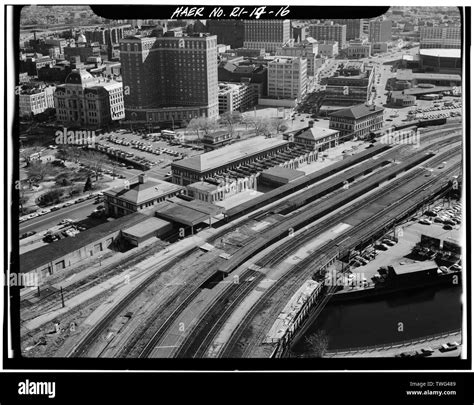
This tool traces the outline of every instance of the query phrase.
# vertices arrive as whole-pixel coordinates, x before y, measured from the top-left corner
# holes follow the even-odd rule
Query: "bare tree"
[[[220,123],[221,123],[226,126],[226,127],[229,131],[229,132],[233,137],[234,133],[234,129],[235,125],[241,122],[242,122],[242,115],[239,111],[234,111],[230,112],[230,111],[225,113],[220,116]]]
[[[275,128],[273,120],[263,117],[255,117],[251,118],[249,117],[247,123],[254,129],[256,137],[257,136],[262,135],[267,136],[271,136],[271,135]]]
[[[288,125],[287,121],[283,120],[277,120],[273,123],[275,124],[275,128],[277,132],[284,132],[288,130],[289,129],[289,125]]]
[[[325,331],[318,331],[305,338],[305,341],[308,348],[309,356],[312,357],[323,357],[323,356],[327,350],[328,344],[328,337]]]
[[[99,173],[101,170],[104,164],[108,160],[106,156],[99,152],[90,152],[87,157],[91,162],[91,166],[94,171],[97,182],[99,179]]]
[[[201,130],[200,124],[199,122],[200,118],[195,118],[191,119],[186,129],[193,133],[195,133],[199,141],[200,139],[200,128]]]
[[[219,127],[219,126],[216,120],[204,117],[203,116],[200,120],[201,130],[207,135],[211,134],[216,131]]]

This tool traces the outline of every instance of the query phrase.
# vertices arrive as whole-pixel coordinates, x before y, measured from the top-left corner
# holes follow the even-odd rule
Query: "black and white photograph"
[[[18,369],[258,370],[380,370],[471,370],[470,145],[470,8],[453,5],[358,5],[198,4],[89,5],[79,4],[12,5],[5,9],[5,102],[4,181],[5,247],[3,365]],[[54,398],[53,389],[26,382],[16,393]],[[433,385],[434,396],[457,395],[448,386]],[[414,391],[431,388],[426,386],[409,383]]]

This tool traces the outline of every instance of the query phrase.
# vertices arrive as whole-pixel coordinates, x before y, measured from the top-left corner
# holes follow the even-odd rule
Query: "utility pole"
[[[65,306],[63,291],[62,285],[60,288],[61,300],[63,309]]]

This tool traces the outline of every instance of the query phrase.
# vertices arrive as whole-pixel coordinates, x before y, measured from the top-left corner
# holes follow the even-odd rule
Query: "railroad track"
[[[231,314],[244,297],[247,291],[252,290],[259,280],[253,280],[252,283],[248,283],[243,290],[239,292],[238,299],[234,299],[235,291],[228,289],[213,302],[209,307],[209,309],[188,335],[176,353],[175,357],[199,357],[205,354],[206,349],[220,330],[227,316]],[[276,253],[269,254],[263,259],[256,263],[259,267],[270,267],[279,262],[283,259],[288,256],[288,251],[294,250],[305,242],[306,240],[315,236],[322,230],[332,225],[340,220],[328,219],[316,227],[317,229],[310,232],[309,237],[307,232],[293,237],[290,243]],[[420,172],[419,170],[396,180],[396,181],[390,185],[390,190],[396,189],[400,184],[404,184],[407,180],[407,177],[412,178],[419,176]],[[353,207],[347,207],[341,215],[346,215],[355,208]],[[447,155],[446,153],[435,160],[445,159]],[[163,328],[169,327],[165,324],[160,331],[160,338],[163,334]],[[185,308],[179,307],[176,312],[181,312]],[[382,195],[386,194],[387,190],[379,193]],[[157,341],[153,341],[152,345],[156,345]],[[226,304],[232,302],[231,306]],[[226,303],[225,307],[222,303]]]
[[[174,356],[180,358],[201,357],[211,342],[215,334],[223,324],[236,305],[238,305],[247,294],[264,277],[263,273],[252,270],[247,270],[243,275],[238,277],[244,281],[232,285],[227,289],[225,293],[219,296],[205,313],[197,325],[180,346]]]
[[[100,321],[86,337],[72,352],[72,356],[80,356],[87,350],[87,346],[99,335],[116,316],[126,308],[128,304],[132,302],[135,298],[139,296],[142,291],[155,280],[158,275],[169,269],[180,261],[181,257],[175,259],[156,273],[148,278],[129,294],[111,311]],[[184,308],[185,304],[180,304],[178,308]],[[178,312],[173,312],[171,316],[177,316]],[[227,228],[224,232],[230,232]],[[178,294],[182,294],[181,290]],[[146,354],[146,350],[142,353]],[[172,323],[172,318],[169,319]]]
[[[299,277],[294,275],[298,273],[298,269],[304,269],[313,264],[314,269],[314,258],[309,256],[288,272],[269,288],[265,294],[255,306],[249,311],[236,328],[234,333],[221,352],[221,357],[233,357],[232,353],[234,349],[250,322],[265,305],[275,291],[279,290],[291,280],[291,285],[298,285],[308,277],[304,272]],[[350,230],[349,236],[359,236],[360,232],[365,229],[363,237],[358,237],[359,240],[366,238],[373,232],[372,230],[380,227],[378,224],[367,227],[366,223],[361,225]],[[252,345],[246,344],[244,350],[240,352],[240,357],[245,357],[262,339],[268,328],[266,324],[261,333],[254,341],[256,344]],[[418,194],[422,188],[426,188],[428,184],[424,184],[394,203],[399,204],[408,201]],[[324,255],[328,258],[338,254],[339,248],[327,247],[321,252],[318,248],[318,256]],[[459,151],[460,147],[441,155],[436,161],[440,162]],[[386,216],[386,212],[392,210],[392,204],[374,217],[373,224],[376,220]],[[280,299],[274,307],[280,308],[282,303],[287,299],[286,294],[282,294]],[[440,180],[435,177],[429,180],[430,184]],[[444,177],[454,173],[457,169],[451,169]],[[346,233],[338,239],[348,239],[348,234]],[[390,188],[393,192],[399,185],[394,185]],[[337,239],[330,242],[333,247],[337,243]],[[274,318],[269,317],[267,323],[270,323]],[[269,259],[274,262],[279,260]],[[371,199],[375,198],[371,195]]]
[[[222,302],[226,302],[233,301],[233,307],[235,308],[244,296],[239,295],[239,299],[232,299],[234,292],[230,289],[223,294],[210,306],[209,310],[192,331],[188,333],[187,337],[183,343],[181,348],[177,351],[176,356],[181,357],[197,357],[202,354],[207,346],[207,342],[211,342],[220,329],[220,325],[223,324],[225,316],[232,312],[229,306],[222,308]],[[272,265],[287,256],[288,249],[280,249],[278,254],[267,255],[266,260],[256,263],[260,266],[265,267],[271,264]],[[151,347],[155,346],[163,336],[172,323],[166,322],[159,330],[150,345]],[[304,237],[300,236],[293,239],[291,249],[295,249],[299,245],[303,243],[308,237],[306,234]],[[390,187],[394,189],[407,181],[407,174],[402,178],[397,180]],[[173,313],[172,321],[186,308],[181,304]],[[330,221],[325,221],[324,227],[318,225],[318,231],[313,231],[310,236],[314,236],[320,229],[328,226]],[[216,312],[220,314],[218,318],[218,324],[212,323],[208,319],[215,319]],[[255,281],[246,285],[249,292],[256,283]],[[141,357],[150,355],[150,351],[148,350],[141,353]],[[410,173],[411,178],[417,177],[420,172]],[[446,158],[446,154],[441,155],[437,160]],[[347,212],[352,211],[354,207],[348,207]],[[205,341],[199,342],[204,335]],[[206,333],[206,326],[208,330]]]
[[[110,311],[96,324],[94,326],[69,354],[70,357],[81,357],[112,321],[133,301],[164,272],[176,265],[181,259],[181,257],[177,257],[159,269],[149,276],[130,292]],[[190,251],[190,253],[198,251],[197,246]]]

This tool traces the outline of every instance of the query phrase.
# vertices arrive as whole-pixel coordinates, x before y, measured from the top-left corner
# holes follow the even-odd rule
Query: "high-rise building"
[[[429,26],[420,27],[420,49],[447,48],[454,48],[461,49],[461,31],[460,26],[456,25],[444,25],[440,26],[428,27]]]
[[[306,59],[307,63],[307,76],[314,76],[316,71],[316,59],[318,55],[318,42],[314,39],[312,37],[308,37],[303,41],[299,43],[295,43],[294,39],[287,43],[282,47],[277,50],[277,55],[286,56],[295,56],[300,57]]]
[[[369,22],[369,42],[373,43],[386,42],[391,41],[392,37],[392,20],[388,19],[374,19]]]
[[[244,47],[247,48],[257,49],[264,48],[266,52],[274,52],[290,39],[290,20],[244,20]]]
[[[208,32],[213,35],[217,35],[217,39],[219,44],[223,44],[230,45],[232,49],[240,48],[243,47],[244,41],[244,24],[243,20],[208,20],[207,23]]]
[[[307,91],[307,63],[305,59],[298,57],[280,56],[268,63],[268,96],[273,98],[288,99],[294,99],[301,100],[305,95]]]
[[[361,25],[362,34],[369,34],[369,26],[370,22],[369,19],[361,19],[362,27]]]
[[[360,38],[362,33],[363,33],[363,20],[361,19],[334,19],[333,21],[337,24],[346,25],[346,39],[347,41],[352,40],[356,40]]]
[[[57,86],[54,95],[57,120],[65,125],[74,127],[89,126],[99,127],[108,125],[113,122],[125,118],[124,111],[123,90],[122,83],[109,79],[93,77],[91,74],[84,70],[74,70],[67,77],[64,84]]]
[[[293,24],[293,22],[292,21],[291,27],[292,33],[292,37],[295,41],[296,43],[304,41],[306,38],[308,29],[307,24],[300,23],[298,24]]]
[[[327,40],[332,41],[337,41],[338,43],[339,50],[346,48],[346,25],[340,24],[335,24],[331,21],[325,21],[327,22],[316,24],[311,24],[309,27],[309,35],[315,39],[319,41],[323,41]]]
[[[217,36],[196,35],[187,37],[132,37],[126,38],[121,41],[120,55],[124,89],[126,116],[128,120],[142,122],[176,123],[190,120],[195,117],[218,117]]]

